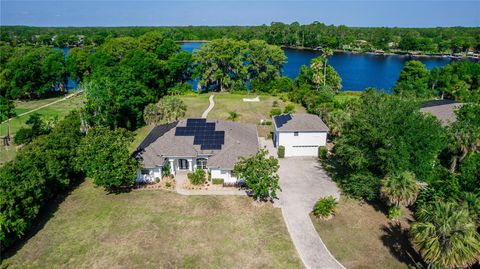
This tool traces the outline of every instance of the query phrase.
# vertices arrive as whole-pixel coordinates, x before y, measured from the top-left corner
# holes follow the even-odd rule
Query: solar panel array
[[[206,122],[206,119],[187,119],[187,123],[185,127],[177,127],[175,132],[175,136],[194,136],[194,145],[200,145],[202,150],[220,150],[224,143],[225,137],[225,131],[215,131],[216,124],[212,122]]]

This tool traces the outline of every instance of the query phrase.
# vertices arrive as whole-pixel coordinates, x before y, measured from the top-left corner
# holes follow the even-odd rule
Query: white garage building
[[[281,114],[283,115],[274,116],[273,121],[275,129],[273,137],[273,141],[276,148],[281,145],[285,147],[285,157],[300,156],[318,156],[318,146],[325,146],[327,142],[327,134],[329,130],[325,123],[318,116],[310,114]]]

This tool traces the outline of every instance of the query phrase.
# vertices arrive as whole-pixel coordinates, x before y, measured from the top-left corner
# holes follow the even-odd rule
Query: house
[[[170,169],[170,174],[174,175],[179,171],[193,171],[197,169],[204,169],[211,173],[211,178],[222,178],[225,183],[237,183],[237,179],[232,173],[234,165],[241,157],[246,157],[256,154],[259,148],[257,132],[255,125],[227,121],[190,118],[186,120],[154,127],[137,149],[134,154],[142,166],[137,175],[137,182],[151,182],[162,177],[162,169]]]
[[[426,102],[421,104],[420,112],[424,113],[428,113],[436,117],[440,122],[442,126],[446,126],[456,121],[456,116],[455,111],[462,106],[462,104],[452,100],[434,100]]]
[[[327,141],[327,134],[329,130],[325,123],[318,116],[310,114],[281,114],[283,115],[274,116],[273,119],[275,129],[273,134],[274,146],[277,147],[281,145],[285,147],[285,157],[294,156],[318,156],[318,146],[325,146]]]

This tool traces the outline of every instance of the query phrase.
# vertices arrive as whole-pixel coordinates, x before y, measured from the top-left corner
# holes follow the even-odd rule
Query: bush
[[[318,157],[322,159],[326,159],[328,154],[328,151],[326,147],[324,146],[320,146],[318,149]]]
[[[222,184],[224,183],[224,179],[220,178],[213,178],[212,181],[213,184]]]
[[[283,112],[285,114],[287,114],[295,112],[295,105],[291,103],[290,103],[286,105]]]
[[[162,177],[167,177],[171,175],[171,169],[169,161],[167,164],[162,167]]]
[[[329,197],[320,198],[316,203],[313,209],[312,213],[317,217],[318,217],[326,219],[333,215],[335,211],[336,207],[338,203],[336,199],[332,196],[327,196]]]
[[[399,207],[393,206],[395,207],[390,207],[388,210],[388,218],[392,220],[394,220],[400,218],[401,214],[401,209]]]
[[[268,120],[262,120],[261,123],[261,125],[268,126],[272,125],[272,121]]]
[[[27,128],[21,127],[17,132],[14,137],[14,140],[15,144],[19,145],[28,143],[32,140],[34,136],[33,132],[31,128]]]
[[[276,100],[274,100],[272,104],[272,107],[278,107],[278,101]]]
[[[192,185],[200,185],[204,183],[205,182],[206,174],[204,170],[202,169],[196,169],[196,171],[191,173],[188,173],[187,176]]]
[[[281,144],[278,148],[277,155],[278,153],[278,158],[284,158],[285,156],[285,147],[282,145]]]
[[[270,112],[270,115],[271,117],[280,115],[282,113],[280,108],[272,108]]]

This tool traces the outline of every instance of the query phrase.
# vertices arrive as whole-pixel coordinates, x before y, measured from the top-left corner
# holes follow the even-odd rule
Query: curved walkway
[[[280,167],[278,173],[280,177],[280,184],[282,191],[278,194],[279,200],[274,205],[281,208],[283,217],[293,242],[306,268],[313,269],[313,268],[344,269],[345,267],[338,262],[329,251],[321,239],[312,222],[309,215],[316,201],[321,197],[332,195],[338,199],[340,195],[339,191],[336,185],[329,177],[323,169],[317,159],[313,157],[298,157],[292,158],[278,159]],[[260,141],[261,145],[266,146],[272,156],[277,151],[273,147],[272,141],[261,139]]]
[[[210,95],[209,100],[209,107],[203,112],[202,117],[203,118],[207,118],[208,113],[213,109],[215,104],[213,98],[214,100],[214,95],[212,95],[214,94]]]

